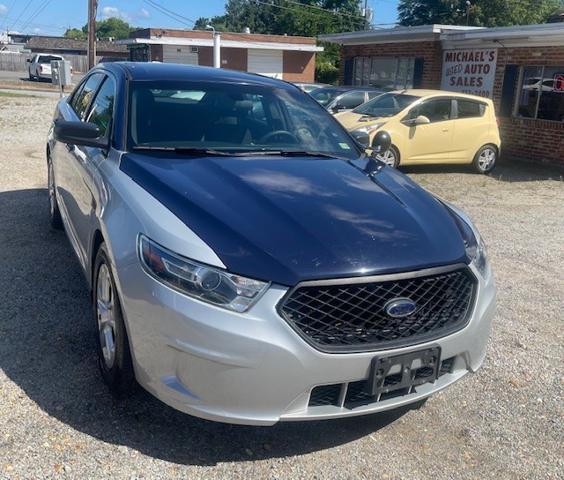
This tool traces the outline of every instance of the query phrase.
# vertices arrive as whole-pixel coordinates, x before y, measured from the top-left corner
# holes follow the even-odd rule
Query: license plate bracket
[[[388,357],[375,357],[372,359],[370,375],[367,383],[368,393],[372,396],[378,397],[382,394],[391,392],[402,389],[409,389],[415,386],[430,382],[434,382],[438,377],[440,362],[440,346],[427,349]]]

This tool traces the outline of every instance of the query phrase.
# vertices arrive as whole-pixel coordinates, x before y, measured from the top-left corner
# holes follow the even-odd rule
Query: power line
[[[294,11],[294,9],[290,7],[286,7],[281,5],[266,2],[259,0],[254,0],[254,2],[260,4],[285,10]],[[341,22],[347,20],[354,23],[358,25],[364,25],[364,18],[359,16],[357,20],[351,19],[346,19],[340,18]],[[334,12],[329,10],[321,9],[320,14],[325,13],[332,15],[333,14],[339,14],[338,12]],[[298,2],[291,2],[293,3],[297,3],[298,5],[305,6],[305,5]]]
[[[142,0],[146,3],[159,11],[163,14],[169,17],[182,24],[187,25],[186,21],[192,24],[196,24],[196,21],[192,19],[167,8],[153,0]]]
[[[307,8],[313,9],[331,14],[342,16],[346,16],[355,18],[360,19],[364,22],[364,17],[360,15],[357,15],[344,12],[338,12],[333,10],[329,10],[322,7],[317,6],[308,4],[305,4],[295,0],[284,0],[284,1]]]
[[[14,27],[27,10],[32,2],[33,2],[33,0],[29,0],[22,11],[21,11],[16,20],[12,23],[10,28],[13,29]]]
[[[34,22],[30,22],[30,25],[48,28],[67,29],[67,26],[51,24],[41,23]],[[17,17],[8,17],[7,16],[8,20],[12,20]]]
[[[7,16],[3,19],[2,26],[2,30],[8,25],[8,21],[9,15],[5,15]],[[13,0],[10,6],[7,10],[8,13],[11,12],[17,0]]]
[[[29,24],[32,21],[47,7],[52,0],[45,0],[45,2],[39,6],[36,10],[28,19],[22,26],[21,29],[24,30]]]

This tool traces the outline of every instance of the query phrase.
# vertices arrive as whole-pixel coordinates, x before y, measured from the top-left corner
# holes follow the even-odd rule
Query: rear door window
[[[82,88],[73,97],[71,105],[79,118],[83,120],[93,97],[104,76],[102,73],[94,73],[85,81]]]
[[[458,99],[457,102],[457,118],[461,119],[464,118],[469,118],[480,117],[484,115],[485,109],[485,105],[481,103],[468,100],[462,100]]]
[[[59,56],[47,55],[42,55],[38,57],[38,62],[42,64],[50,64],[52,60],[53,61],[56,61],[61,60],[63,59]]]

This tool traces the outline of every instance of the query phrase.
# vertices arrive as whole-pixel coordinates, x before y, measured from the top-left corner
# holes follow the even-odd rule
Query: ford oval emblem
[[[417,305],[411,299],[407,298],[394,298],[385,304],[384,308],[388,316],[395,318],[401,318],[406,317],[414,313],[417,309]]]

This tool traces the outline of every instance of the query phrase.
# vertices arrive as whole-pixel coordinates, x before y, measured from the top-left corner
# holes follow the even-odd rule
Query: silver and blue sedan
[[[91,289],[100,371],[105,382],[116,396],[128,395],[138,384],[166,403],[186,413],[213,420],[269,426],[279,421],[325,419],[372,413],[416,404],[482,366],[495,305],[495,286],[482,239],[466,214],[422,189],[402,173],[369,156],[323,107],[292,84],[260,76],[217,69],[166,64],[114,63],[93,68],[70,96],[59,101],[46,145],[51,225],[65,230]],[[382,134],[375,149],[389,147],[390,138]]]

